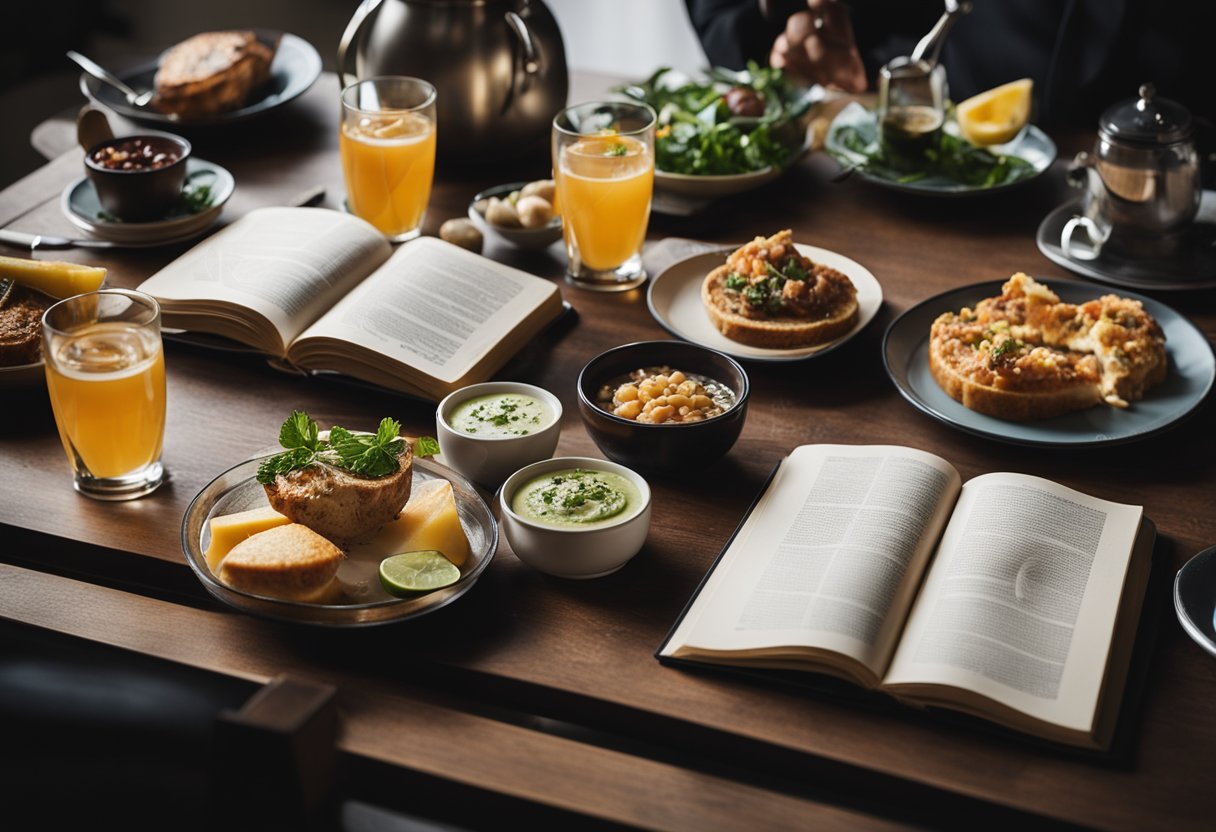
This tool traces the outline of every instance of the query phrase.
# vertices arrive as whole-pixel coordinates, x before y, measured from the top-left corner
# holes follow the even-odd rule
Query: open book
[[[164,326],[224,336],[308,371],[334,371],[396,391],[435,400],[462,386],[486,380],[539,331],[563,312],[561,293],[555,284],[432,238],[418,238],[393,250],[382,234],[362,220],[342,212],[313,208],[265,208],[256,209],[185,253],[138,287],[161,302]]]
[[[962,484],[959,473],[942,458],[914,449],[890,446],[802,445],[781,462],[769,484],[658,652],[661,661],[804,670],[839,676],[914,705],[950,708],[1055,742],[1104,750],[1112,739],[1150,569],[1155,530],[1139,508],[1094,498],[1041,478],[1009,473],[985,474]]]

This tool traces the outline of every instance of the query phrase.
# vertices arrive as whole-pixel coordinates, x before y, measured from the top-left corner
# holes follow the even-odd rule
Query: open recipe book
[[[911,704],[955,710],[1054,742],[1097,749],[1110,747],[1150,571],[1155,530],[1140,508],[1097,499],[1038,477],[1007,473],[984,474],[963,484],[957,471],[942,458],[918,450],[892,446],[811,445],[799,447],[784,460],[659,651],[660,661],[813,671],[838,676]]]
[[[416,238],[395,250],[370,224],[343,212],[312,208],[266,208],[254,210],[178,258],[138,287],[161,302],[164,326],[223,336],[305,370],[338,372],[392,390],[436,400],[459,387],[486,380],[535,335],[564,311],[560,291],[554,284],[433,238]]]

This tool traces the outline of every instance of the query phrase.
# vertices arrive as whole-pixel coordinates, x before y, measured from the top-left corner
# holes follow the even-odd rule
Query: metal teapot
[[[1074,218],[1065,226],[1062,242],[1063,250],[1076,259],[1094,259],[1107,241],[1125,248],[1128,254],[1149,256],[1166,252],[1197,216],[1202,191],[1199,156],[1193,137],[1192,114],[1177,102],[1157,97],[1151,83],[1139,88],[1139,98],[1119,102],[1105,111],[1100,120],[1098,137],[1093,153],[1079,152],[1069,173],[1070,184],[1085,189],[1082,215]],[[1085,230],[1090,246],[1077,245],[1073,238],[1078,227]]]
[[[357,79],[383,75],[404,75],[424,78],[437,88],[438,154],[442,157],[472,162],[501,160],[534,151],[546,154],[553,117],[566,105],[568,79],[562,35],[550,10],[539,0],[363,0],[344,32],[338,50],[338,70],[343,86],[350,82],[348,62],[353,54]]]

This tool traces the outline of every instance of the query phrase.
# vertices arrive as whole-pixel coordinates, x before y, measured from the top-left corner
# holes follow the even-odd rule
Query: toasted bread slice
[[[9,298],[0,309],[0,366],[17,366],[36,363],[41,359],[41,317],[53,301],[48,296],[18,284],[12,288]]]
[[[1091,407],[1102,402],[1099,365],[1095,358],[1078,353],[1067,353],[1011,341],[1007,330],[994,334],[983,325],[965,320],[952,313],[945,313],[936,320],[931,330],[929,364],[932,375],[945,392],[971,410],[1010,421],[1026,421],[1049,418]]]
[[[395,518],[409,500],[412,484],[412,452],[408,443],[404,443],[405,449],[399,460],[399,471],[382,477],[366,477],[324,464],[316,464],[280,475],[264,487],[272,507],[295,522],[307,526],[331,541],[343,546],[365,540],[375,534],[383,524]]]
[[[267,81],[275,49],[259,42],[252,31],[225,31],[199,34],[172,47],[162,55],[155,79],[156,98],[155,105],[159,110],[185,117],[199,117],[239,109],[247,103],[251,93]]]
[[[702,285],[702,301],[709,317],[717,329],[727,338],[751,346],[775,349],[791,349],[827,343],[847,333],[856,322],[859,312],[855,290],[820,317],[810,317],[773,315],[760,318],[745,316],[738,311],[737,294],[727,290],[725,280],[733,270],[729,265],[723,265],[709,272]],[[815,269],[827,269],[817,265]]]
[[[336,590],[336,575],[344,556],[341,550],[330,541],[301,524],[288,524],[257,533],[234,546],[219,564],[217,574],[220,580],[232,588],[259,595],[290,600],[319,603],[328,599]]]
[[[1164,333],[1139,301],[1108,295],[1079,305],[1062,302],[1052,290],[1020,272],[1004,283],[1001,295],[978,302],[976,308],[941,314],[931,326],[929,353],[931,374],[948,394],[971,409],[998,417],[1017,421],[1047,418],[1105,403],[1122,409],[1167,377],[1168,365]]]

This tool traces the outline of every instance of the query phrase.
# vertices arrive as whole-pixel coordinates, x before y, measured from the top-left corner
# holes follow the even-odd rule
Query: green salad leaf
[[[902,184],[937,177],[975,188],[988,188],[1008,184],[1033,176],[1036,171],[1030,161],[1011,154],[994,153],[946,130],[940,130],[938,142],[926,148],[918,165],[895,164],[883,148],[875,118],[858,105],[852,104],[838,115],[829,133],[827,148],[845,167],[862,170],[873,176]]]
[[[697,175],[721,175],[745,173],[789,164],[803,147],[806,139],[805,116],[818,94],[791,84],[779,70],[749,62],[747,70],[739,72],[714,67],[704,80],[667,83],[671,68],[662,67],[643,83],[618,87],[616,91],[652,107],[658,115],[656,134],[656,167],[663,172]]]

